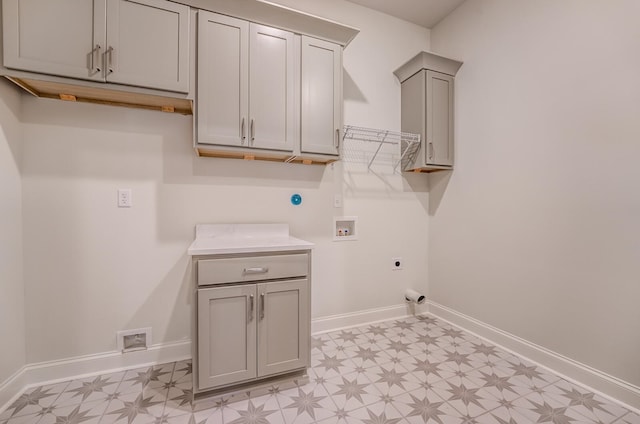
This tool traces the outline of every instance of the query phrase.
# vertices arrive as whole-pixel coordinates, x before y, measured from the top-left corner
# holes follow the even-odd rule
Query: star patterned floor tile
[[[101,400],[98,401],[82,403],[82,404],[62,406],[53,408],[47,413],[43,415],[41,420],[37,423],[46,424],[96,424],[100,421],[108,404]]]
[[[378,402],[382,393],[363,375],[354,373],[347,375],[334,378],[327,381],[323,384],[337,408],[349,411]]]
[[[445,424],[454,423],[458,424],[463,422],[462,414],[438,396],[433,391],[421,389],[416,391],[406,393],[394,399],[393,405],[408,422],[416,424],[432,423]]]
[[[438,319],[428,316],[418,316],[392,320],[312,336],[312,364],[306,378],[225,396],[218,396],[192,403],[193,366],[190,360],[102,375],[28,389],[0,413],[0,424],[367,424],[450,423],[473,424],[640,424],[640,417],[623,406],[566,381],[546,370]]]
[[[421,385],[421,381],[413,374],[399,364],[388,363],[383,365],[378,366],[367,369],[367,373],[365,375],[372,383],[379,392],[384,395],[388,395],[394,397],[406,392],[418,389]]]
[[[283,412],[280,408],[276,396],[269,395],[260,398],[248,399],[243,401],[230,404],[230,406],[222,411],[223,418],[225,424],[284,424]]]
[[[278,394],[277,398],[287,424],[295,423],[300,424],[310,423],[322,420],[328,418],[334,414],[337,408],[328,391],[324,384],[315,384],[311,383],[304,386],[284,391]]]
[[[406,420],[395,407],[388,403],[376,403],[363,408],[362,408],[349,412],[346,422],[350,423],[355,422],[360,422],[364,424],[406,424],[410,421]]]
[[[588,419],[595,421],[612,422],[626,414],[628,410],[601,397],[584,389],[575,386],[563,380],[561,380],[545,388],[545,391],[558,394],[569,401],[568,405],[575,411]]]
[[[344,352],[338,351],[327,353],[322,353],[318,355],[313,355],[311,359],[312,368],[313,368],[315,376],[327,378],[331,378],[341,375],[349,374],[354,371],[356,366],[348,357]]]

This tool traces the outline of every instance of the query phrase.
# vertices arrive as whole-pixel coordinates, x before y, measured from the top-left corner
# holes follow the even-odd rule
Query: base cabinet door
[[[334,155],[339,155],[340,132],[342,125],[342,46],[302,35],[301,58],[301,152],[310,153]]]
[[[310,321],[309,284],[308,280],[297,280],[293,281],[273,282],[256,285],[259,299],[258,334],[258,376],[266,376],[302,368],[309,366],[310,344]]]
[[[251,379],[257,377],[256,344],[256,310],[255,305],[256,285],[244,285],[240,286],[200,289],[197,294],[198,298],[198,386],[199,390],[221,386]]]

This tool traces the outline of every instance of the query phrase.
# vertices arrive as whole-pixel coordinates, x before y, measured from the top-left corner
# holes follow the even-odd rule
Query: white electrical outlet
[[[403,268],[403,259],[399,257],[395,257],[397,258],[392,258],[392,270],[402,270]]]
[[[119,189],[118,192],[118,207],[123,208],[128,208],[132,207],[132,190],[130,189]]]

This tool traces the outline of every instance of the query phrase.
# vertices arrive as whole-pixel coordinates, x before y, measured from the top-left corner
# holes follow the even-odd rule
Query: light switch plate
[[[341,208],[343,205],[343,198],[341,194],[335,194],[334,197],[334,207],[337,208]]]

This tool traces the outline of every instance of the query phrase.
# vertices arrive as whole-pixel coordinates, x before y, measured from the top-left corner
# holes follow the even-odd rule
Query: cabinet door
[[[426,71],[426,147],[425,151],[427,164],[453,166],[453,132],[454,128],[453,124],[454,110],[453,103],[454,99],[453,88],[454,79],[448,75],[432,71]]]
[[[196,111],[198,143],[237,146],[247,145],[248,121],[249,23],[238,19],[203,11],[198,11],[198,57],[197,106]]]
[[[301,152],[337,155],[342,124],[342,46],[304,36],[302,40],[301,91]]]
[[[295,100],[295,82],[294,69],[296,52],[294,48],[294,37],[292,33],[273,28],[255,24],[250,24],[250,74],[249,85],[250,145],[255,148],[293,151],[294,143],[300,140],[296,136],[296,131],[294,104]]]
[[[198,289],[198,331],[198,356],[197,360],[198,368],[198,389],[204,389],[224,385],[251,379],[256,377],[256,330],[255,285]]]
[[[310,326],[309,285],[308,280],[289,281],[265,283],[257,285],[259,301],[258,311],[258,375],[263,376],[285,372],[309,366],[310,338]]]
[[[180,92],[189,92],[189,24],[190,20],[189,7],[164,0],[107,0],[107,48],[105,58],[107,81],[112,82]]]
[[[92,80],[104,80],[100,65],[101,55],[104,51],[105,41],[105,0],[2,0],[3,28],[4,67],[68,77]]]

